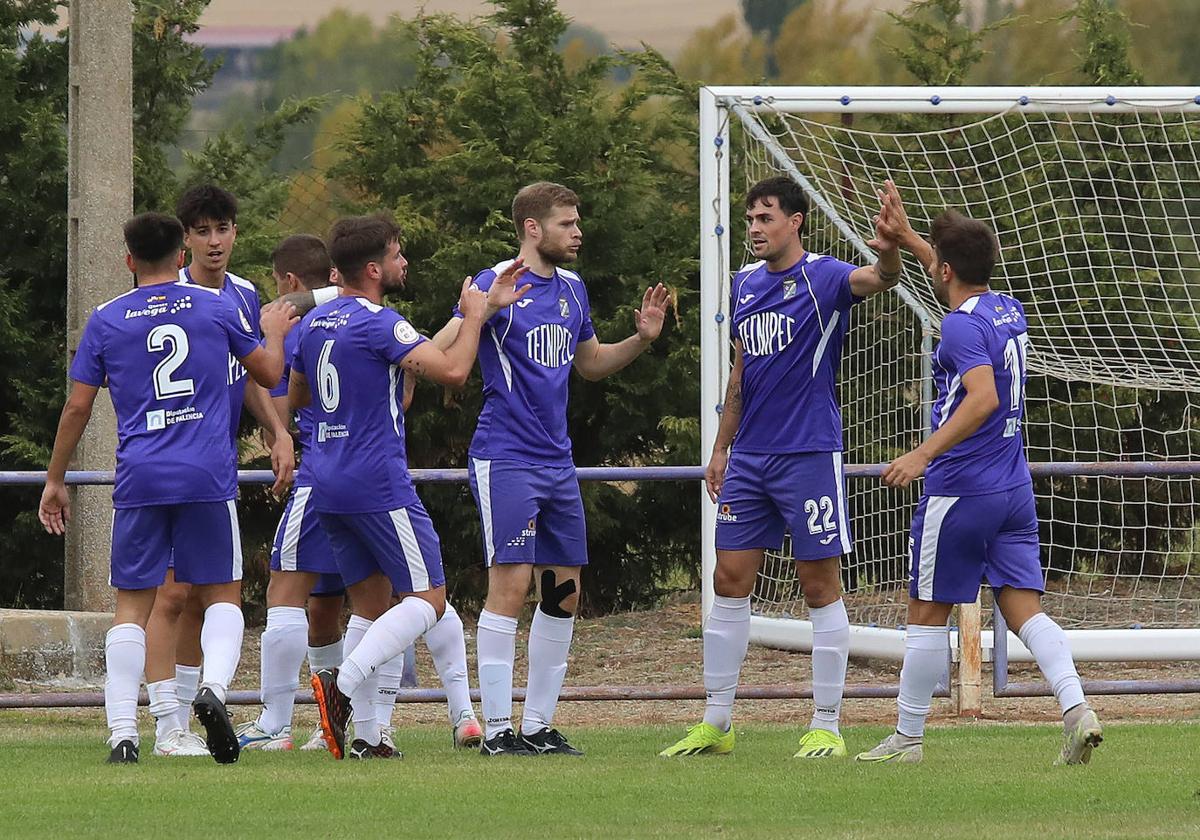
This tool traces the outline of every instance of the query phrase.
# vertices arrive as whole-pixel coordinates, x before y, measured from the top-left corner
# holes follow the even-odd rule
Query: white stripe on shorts
[[[232,543],[232,580],[241,580],[243,575],[243,559],[239,525],[235,500],[230,499],[226,502],[230,519]]]
[[[415,593],[430,590],[430,581],[418,540],[412,525],[408,511],[402,508],[388,512],[404,553],[405,561],[409,572],[412,589]]]
[[[934,578],[940,531],[945,518],[959,498],[950,496],[929,496],[927,504],[921,538],[917,595],[920,600],[932,601],[934,594]]]
[[[287,515],[280,550],[280,568],[284,571],[295,571],[297,567],[297,559],[298,545],[307,503],[312,491],[312,487],[300,487],[295,489],[292,502]]]
[[[843,554],[851,554],[853,549],[850,538],[849,519],[845,495],[845,484],[842,452],[832,452],[836,488],[841,546]]]
[[[472,458],[472,464],[475,474],[485,546],[485,567],[490,567],[493,562],[495,553],[490,494],[490,461]]]

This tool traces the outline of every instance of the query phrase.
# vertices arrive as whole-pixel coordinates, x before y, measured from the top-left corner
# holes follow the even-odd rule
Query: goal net
[[[717,88],[702,93],[708,121],[728,143],[701,136],[721,157],[702,171],[702,206],[723,230],[708,256],[728,248],[728,268],[705,272],[720,311],[727,298],[730,271],[751,260],[744,246],[741,198],[751,183],[772,175],[785,174],[801,182],[814,204],[806,232],[806,248],[864,265],[874,260],[866,245],[879,204],[875,189],[889,176],[897,183],[915,230],[926,233],[934,216],[950,207],[987,222],[998,234],[1002,255],[992,284],[1023,301],[1031,339],[1024,433],[1029,460],[1047,465],[1035,479],[1048,609],[1067,628],[1200,628],[1200,560],[1195,511],[1200,481],[1189,469],[1200,456],[1200,239],[1200,99],[1177,89],[948,89],[757,89]],[[943,312],[919,263],[906,254],[901,293],[877,296],[854,309],[839,380],[848,464],[882,464],[916,445],[927,432],[932,393],[928,360]],[[903,624],[908,575],[908,529],[918,491],[891,491],[871,477],[848,482],[856,549],[844,564],[843,581],[852,624],[894,630]],[[754,614],[764,619],[800,620],[807,615],[786,544],[769,555],[753,596]],[[728,340],[710,325],[705,339],[721,344],[704,376],[723,388]],[[1133,462],[1121,476],[1099,476],[1085,464]]]

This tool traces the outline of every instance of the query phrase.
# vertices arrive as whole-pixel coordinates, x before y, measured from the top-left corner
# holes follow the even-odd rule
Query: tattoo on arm
[[[742,390],[740,381],[731,380],[728,387],[725,404],[725,411],[735,413],[740,415],[742,408]]]
[[[283,300],[293,305],[298,315],[302,316],[315,306],[315,300],[312,291],[304,291],[300,292],[296,292],[283,296]]]

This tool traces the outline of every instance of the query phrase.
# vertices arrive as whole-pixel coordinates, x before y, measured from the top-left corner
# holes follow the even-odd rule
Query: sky
[[[598,30],[617,46],[637,46],[642,40],[668,54],[675,53],[696,29],[711,25],[724,15],[739,12],[739,0],[559,0],[560,9],[577,22]],[[393,13],[412,17],[423,7],[428,12],[446,12],[465,17],[488,15],[493,9],[490,3],[472,0],[339,0],[335,3],[313,0],[213,0],[201,18],[201,25],[221,28],[246,27],[272,27],[313,24],[337,7],[368,15],[380,22]]]

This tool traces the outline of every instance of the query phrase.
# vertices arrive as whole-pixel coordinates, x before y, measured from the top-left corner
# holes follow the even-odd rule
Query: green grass
[[[102,721],[82,716],[58,718],[0,712],[0,782],[4,837],[268,837],[531,837],[537,840],[565,837],[806,837],[966,838],[1200,837],[1200,725],[1113,725],[1106,730],[1106,741],[1089,767],[1051,767],[1059,739],[1057,727],[962,725],[931,731],[924,763],[918,766],[859,766],[850,761],[802,763],[791,759],[797,734],[792,728],[758,725],[739,727],[739,745],[732,755],[667,761],[655,757],[656,751],[684,733],[682,727],[578,728],[570,733],[588,757],[493,760],[451,751],[446,727],[402,729],[397,738],[407,756],[402,762],[336,763],[326,755],[247,753],[237,765],[219,766],[206,760],[144,758],[138,767],[106,767]],[[864,727],[846,731],[851,752],[875,745],[885,729]]]

